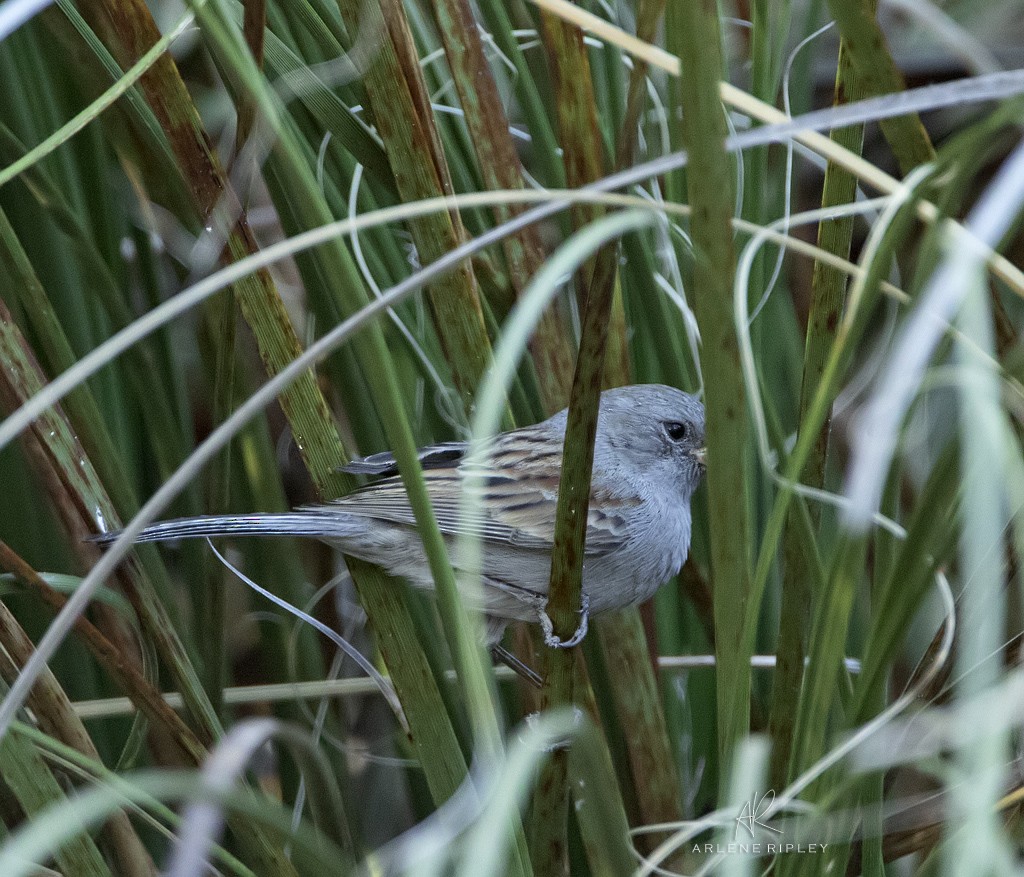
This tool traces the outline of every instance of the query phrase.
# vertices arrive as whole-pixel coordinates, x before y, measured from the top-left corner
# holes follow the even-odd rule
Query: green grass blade
[[[783,542],[783,581],[780,612],[780,627],[770,726],[773,740],[772,763],[772,784],[780,786],[785,780],[801,683],[804,671],[805,609],[811,597],[806,556],[797,534],[796,508],[790,511]],[[847,279],[842,273],[819,261],[815,263],[812,281],[813,294],[808,319],[800,397],[800,423],[804,419],[815,394],[836,334],[844,303]],[[854,225],[853,217],[822,221],[818,230],[818,246],[845,259],[849,258]],[[846,170],[831,162],[827,166],[821,205],[827,207],[850,203],[856,196],[856,179]],[[800,480],[811,487],[823,487],[831,421],[829,416],[821,426]],[[861,91],[845,45],[841,42],[833,104],[859,99]],[[863,126],[855,126],[830,133],[831,138],[853,152],[860,154],[863,141]],[[821,517],[812,511],[814,523]]]
[[[681,27],[675,35],[683,69],[682,87],[683,133],[690,155],[688,178],[689,200],[693,211],[692,230],[696,254],[694,282],[699,291],[696,310],[702,336],[701,364],[706,391],[709,518],[716,632],[719,747],[724,764],[729,764],[734,749],[749,727],[750,673],[742,622],[750,597],[748,493],[744,485],[746,451],[747,417],[731,304],[734,261],[731,221],[732,210],[730,162],[724,150],[725,122],[717,84],[722,74],[721,39],[716,9],[685,2],[674,4]]]

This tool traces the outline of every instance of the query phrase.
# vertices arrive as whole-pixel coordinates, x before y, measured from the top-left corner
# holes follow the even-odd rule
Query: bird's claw
[[[589,614],[589,596],[584,592],[581,596],[580,622],[575,632],[569,639],[564,641],[554,633],[553,623],[546,611],[546,606],[539,611],[539,621],[543,630],[545,644],[551,648],[569,649],[579,645],[583,640],[588,632]]]

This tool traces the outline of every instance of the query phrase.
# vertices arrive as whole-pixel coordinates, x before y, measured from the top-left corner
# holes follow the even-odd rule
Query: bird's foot
[[[546,611],[546,606],[539,611],[539,621],[543,630],[545,644],[549,647],[566,649],[575,647],[580,644],[588,632],[589,612],[589,596],[584,592],[581,596],[580,623],[575,632],[569,639],[564,641],[554,633],[553,623]]]

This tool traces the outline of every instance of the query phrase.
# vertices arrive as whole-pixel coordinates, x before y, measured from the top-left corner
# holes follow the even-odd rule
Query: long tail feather
[[[356,517],[334,509],[313,509],[294,512],[244,515],[200,516],[163,521],[145,528],[135,541],[139,543],[194,538],[255,535],[266,536],[292,536],[318,538],[340,538],[351,537],[365,524]],[[90,540],[106,547],[118,538],[120,530],[91,537]]]

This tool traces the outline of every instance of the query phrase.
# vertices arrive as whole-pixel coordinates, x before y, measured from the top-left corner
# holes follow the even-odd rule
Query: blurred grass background
[[[84,586],[94,595],[24,699],[7,698],[0,740],[0,873],[126,874],[487,873],[1010,873],[1019,855],[1020,552],[1021,402],[1020,84],[983,103],[973,96],[993,73],[1024,67],[1024,6],[1014,0],[975,3],[851,0],[707,5],[675,0],[565,4],[519,0],[207,0],[186,6],[171,0],[58,0],[39,9],[6,0],[0,21],[0,402],[7,417],[120,330],[133,340],[0,449],[0,684],[6,693],[68,597]],[[505,429],[577,404],[581,420],[594,415],[594,375],[606,386],[658,381],[703,394],[708,410],[708,480],[695,499],[691,560],[649,605],[597,619],[581,649],[550,655],[531,629],[512,629],[506,644],[547,678],[539,693],[481,657],[418,479],[415,446],[467,437],[489,410]],[[113,576],[90,576],[101,555],[85,536],[124,525],[181,465],[188,485],[159,515],[279,509],[338,496],[356,484],[337,470],[350,457],[393,448],[413,498],[441,598],[435,601],[317,544],[249,539],[219,546],[236,568],[352,643],[392,680],[398,710],[328,636],[253,592],[203,544],[138,548]],[[959,90],[921,116],[879,111],[830,134],[839,152],[803,135],[732,148],[778,118],[959,79]],[[264,405],[203,467],[192,451],[305,348],[403,282],[407,291]],[[316,242],[239,272],[215,294],[144,334],[137,318],[244,258],[348,219]],[[686,158],[635,176],[616,199],[585,191],[591,183],[685,149]],[[552,604],[556,625],[571,620],[580,595],[564,587]],[[567,472],[588,472],[587,450],[569,438]],[[462,247],[468,254],[426,281],[422,270]],[[512,376],[504,394],[493,387],[492,349]],[[490,197],[411,210],[426,200],[489,192]],[[757,854],[730,853],[728,843],[763,843]],[[552,302],[525,333],[539,298]],[[528,223],[535,203],[556,206]]]

